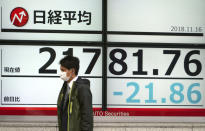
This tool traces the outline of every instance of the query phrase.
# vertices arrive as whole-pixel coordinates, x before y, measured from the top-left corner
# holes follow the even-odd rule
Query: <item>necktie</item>
[[[68,84],[67,87],[66,95],[67,97],[70,91],[70,86]]]
[[[63,109],[64,108],[65,110],[65,108],[67,104],[66,104],[68,101],[70,89],[69,85],[67,85],[66,90],[64,101]]]

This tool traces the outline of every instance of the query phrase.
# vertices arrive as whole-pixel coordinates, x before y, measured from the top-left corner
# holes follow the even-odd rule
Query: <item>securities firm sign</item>
[[[59,35],[63,35],[61,33],[72,34],[85,34],[87,35],[82,37],[89,38],[88,34],[102,34],[102,4],[101,0],[89,0],[85,2],[81,0],[74,1],[72,0],[52,1],[52,3],[48,0],[42,1],[38,0],[34,2],[31,0],[24,0],[20,2],[14,1],[0,1],[1,11],[1,33],[0,40],[2,36],[4,40],[6,35],[9,32],[16,33],[16,32],[25,34],[26,33],[60,33]],[[11,40],[14,36],[10,36]],[[30,39],[35,39],[34,37]],[[73,40],[72,38],[68,40]],[[49,2],[49,7],[48,5]]]

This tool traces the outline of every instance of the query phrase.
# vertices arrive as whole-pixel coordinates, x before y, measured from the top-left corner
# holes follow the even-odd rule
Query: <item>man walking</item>
[[[58,101],[57,100],[58,117],[59,131],[93,131],[93,120],[92,99],[92,95],[90,89],[90,84],[89,80],[78,77],[79,65],[79,59],[76,57],[71,56],[67,56],[60,60],[60,70],[62,71],[60,77],[64,82],[63,86],[59,94]]]

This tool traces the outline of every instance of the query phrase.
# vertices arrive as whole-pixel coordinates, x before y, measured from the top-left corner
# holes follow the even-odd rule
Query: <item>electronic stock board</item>
[[[56,102],[59,91],[62,85],[62,80],[59,79],[59,60],[69,53],[80,58],[80,70],[79,75],[90,80],[93,99],[94,115],[133,116],[205,116],[204,96],[205,90],[205,73],[204,69],[205,63],[205,18],[204,14],[205,8],[205,2],[202,0],[183,0],[179,1],[175,0],[109,0],[105,6],[102,0],[94,0],[84,1],[80,0],[58,1],[27,1],[11,1],[3,0],[1,3],[1,32],[0,36],[1,42],[1,104],[0,102],[1,115],[15,114],[20,115],[56,115]],[[103,87],[107,89],[106,95],[107,111],[100,111],[103,99],[102,94]],[[107,17],[107,30],[102,30],[104,17]],[[103,41],[103,35],[107,37],[107,41]],[[106,6],[107,14],[102,9]]]

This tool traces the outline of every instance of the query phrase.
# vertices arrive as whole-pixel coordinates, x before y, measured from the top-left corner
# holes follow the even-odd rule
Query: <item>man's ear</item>
[[[75,69],[73,68],[71,68],[72,74],[76,75],[75,74]]]

